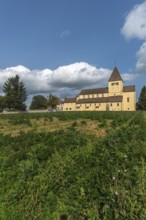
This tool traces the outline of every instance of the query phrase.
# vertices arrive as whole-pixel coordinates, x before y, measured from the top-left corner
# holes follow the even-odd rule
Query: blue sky
[[[67,0],[0,0],[0,75],[1,79],[0,86],[0,91],[2,94],[2,85],[8,77],[19,74],[24,81],[28,89],[28,93],[32,95],[54,93],[62,98],[65,96],[73,96],[77,94],[81,88],[102,87],[107,85],[108,78],[116,62],[116,64],[124,80],[126,85],[136,84],[137,96],[138,97],[142,86],[146,85],[146,1],[138,0]]]

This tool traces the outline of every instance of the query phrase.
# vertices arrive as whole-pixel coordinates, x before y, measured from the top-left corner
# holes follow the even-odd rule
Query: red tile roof
[[[134,92],[135,90],[135,85],[131,85],[129,86],[124,86],[123,88],[123,92]]]
[[[113,71],[108,81],[108,82],[117,81],[123,81],[117,68],[118,67],[114,67]]]
[[[76,98],[65,98],[64,101],[64,103],[76,103]]]
[[[124,97],[121,96],[113,96],[109,97],[105,97],[97,98],[93,98],[81,99],[77,100],[76,104],[77,102],[77,104],[90,103],[100,103],[115,102],[122,102],[122,98]]]
[[[105,88],[100,88],[88,89],[80,90],[82,91],[78,94],[80,95],[93,94],[99,94],[104,93],[108,93],[108,88],[107,87]]]

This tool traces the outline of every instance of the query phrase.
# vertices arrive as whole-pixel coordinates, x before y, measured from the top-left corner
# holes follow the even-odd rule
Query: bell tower
[[[111,96],[122,95],[123,89],[123,81],[118,70],[116,66],[115,66],[111,75],[108,81],[108,88],[109,96]]]

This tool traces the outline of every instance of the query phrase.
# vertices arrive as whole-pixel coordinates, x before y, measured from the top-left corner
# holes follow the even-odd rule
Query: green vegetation
[[[47,98],[42,95],[37,95],[33,97],[31,104],[29,108],[29,109],[33,110],[38,109],[47,109]]]
[[[4,83],[3,90],[3,91],[5,95],[3,98],[4,100],[4,105],[1,106],[9,110],[14,111],[24,111],[26,108],[25,102],[27,98],[27,94],[25,86],[23,81],[20,81],[20,77],[17,75],[14,77],[8,78],[8,80]]]
[[[138,110],[146,110],[146,86],[143,86],[141,90],[137,105]]]
[[[60,101],[58,97],[51,94],[50,94],[48,98],[48,105],[50,109],[56,109],[57,105],[61,102]]]
[[[146,115],[141,112],[59,112],[54,113],[30,114],[0,115],[0,205],[0,219],[5,220],[23,220],[27,219],[48,220],[121,220],[142,220],[146,219]]]

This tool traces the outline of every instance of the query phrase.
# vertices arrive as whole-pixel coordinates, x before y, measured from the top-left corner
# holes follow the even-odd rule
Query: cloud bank
[[[17,74],[21,77],[19,78],[24,81],[28,94],[29,95],[43,94],[48,94],[53,93],[61,98],[77,95],[81,89],[86,88],[94,88],[103,86],[107,86],[107,82],[112,71],[111,69],[101,68],[97,69],[96,67],[89,64],[85,62],[80,62],[64,66],[62,66],[54,70],[47,69],[39,70],[31,70],[25,67],[20,65],[15,67],[11,67],[4,69],[0,69],[0,79],[1,77],[0,86],[0,90],[1,94],[3,85],[8,78],[13,77]],[[133,80],[134,75],[130,74],[123,74],[122,76],[124,80]]]
[[[138,59],[136,64],[136,68],[139,73],[143,73],[146,72],[146,42],[144,42],[140,48],[136,55],[137,55]]]
[[[135,5],[133,9],[128,13],[125,19],[125,22],[122,29],[121,28],[121,32],[126,39],[129,39],[136,38],[140,40],[146,40],[146,1],[143,2],[143,3]],[[136,54],[137,57],[136,70],[139,73],[146,73],[146,42],[144,42]]]
[[[123,28],[122,27],[121,32],[124,36],[124,37],[128,39],[137,38],[144,40],[146,39],[146,1],[145,1],[141,4],[137,4],[127,15],[125,19],[125,22]]]

